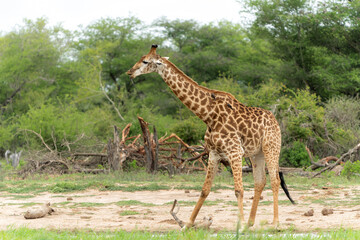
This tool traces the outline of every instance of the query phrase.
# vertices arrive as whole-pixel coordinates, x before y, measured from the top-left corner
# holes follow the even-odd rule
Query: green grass
[[[163,184],[151,183],[152,184],[134,185],[136,184],[124,185],[106,185],[99,190],[106,191],[124,191],[128,192],[143,191],[152,191],[165,190],[169,190],[170,188],[170,186],[164,185]]]
[[[2,177],[0,181],[0,191],[15,194],[37,194],[42,192],[63,193],[82,191],[88,189],[96,189],[104,191],[125,191],[129,192],[140,191],[153,191],[175,189],[201,191],[205,176],[204,172],[190,174],[176,175],[171,178],[166,174],[148,174],[142,170],[137,172],[129,172],[93,175],[79,174],[72,174],[57,176],[52,176],[34,175],[23,180],[13,176]],[[360,178],[355,178],[337,177],[330,174],[325,174],[318,178],[311,179],[304,177],[286,175],[285,180],[290,190],[307,190],[310,188],[320,188],[324,186],[335,188],[360,184]],[[215,177],[212,191],[224,189],[233,189],[233,178],[229,172],[225,171]],[[253,188],[253,179],[251,174],[244,174],[243,179],[244,187],[245,191],[251,191]],[[267,182],[266,189],[270,188],[269,178],[267,175]]]
[[[136,215],[141,214],[139,212],[130,210],[125,210],[120,212],[120,216]]]
[[[132,206],[136,205],[145,206],[156,206],[155,204],[151,203],[146,203],[135,200],[122,200],[124,201],[119,201],[115,203],[118,206]]]
[[[210,240],[227,240],[232,239],[236,240],[236,236],[234,232],[223,232],[215,233],[211,231],[197,230],[191,230],[183,232],[177,231],[173,231],[162,233],[153,232],[135,231],[130,232],[122,231],[117,231],[113,232],[109,231],[103,232],[96,232],[91,230],[71,231],[48,230],[42,229],[31,229],[23,227],[18,229],[10,228],[7,230],[0,231],[0,239],[9,240],[27,239],[28,240],[48,240],[69,239],[76,240],[85,239],[89,240],[102,239],[111,239],[109,240],[122,239],[140,240],[147,239],[186,240],[201,240],[205,239]],[[360,239],[360,231],[350,230],[338,229],[330,232],[310,233],[304,234],[277,232],[260,232],[254,233],[248,232],[244,234],[239,234],[239,239],[247,239],[251,240],[256,239],[267,239],[272,240],[293,239],[305,240],[318,239],[324,240],[343,239],[351,240]]]
[[[5,197],[11,197],[11,200],[25,199],[34,198],[35,196],[36,195],[22,194],[4,194],[0,196]]]

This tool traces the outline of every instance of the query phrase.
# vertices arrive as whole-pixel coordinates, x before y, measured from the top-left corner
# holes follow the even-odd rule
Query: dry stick
[[[128,123],[130,124],[127,124],[125,128],[123,129],[122,134],[122,139],[120,143],[120,145],[123,144],[125,144],[126,138],[130,131],[130,127],[132,126],[132,123]]]
[[[34,133],[35,135],[39,137],[45,147],[51,152],[55,151],[51,149],[45,142],[42,136],[41,137],[41,132],[40,130],[40,134],[32,130],[28,129],[23,129],[21,130],[26,131]]]
[[[322,164],[320,163],[314,162],[313,157],[308,147],[306,145],[305,147],[308,154],[312,164],[316,167],[326,167],[326,164]]]
[[[73,156],[94,156],[105,157],[109,156],[107,154],[97,153],[74,153]]]
[[[346,153],[344,154],[333,164],[328,166],[312,176],[312,178],[313,178],[319,175],[325,171],[327,170],[331,170],[332,169],[342,161],[343,161],[344,158],[351,155],[352,154],[360,148],[360,143],[358,144],[353,148],[351,149]]]
[[[103,85],[102,86],[101,77],[101,70],[99,73],[99,83],[102,91],[105,96],[110,102],[120,118],[120,119],[124,121],[125,120],[118,109],[115,104],[107,94]]]
[[[128,146],[134,147],[134,146],[137,141],[141,136],[141,134],[138,134],[131,144]]]
[[[175,199],[172,207],[170,211],[170,213],[173,217],[176,222],[178,223],[181,228],[183,228],[185,225],[183,221],[179,219],[176,215],[178,213],[179,209],[178,207],[178,211],[177,209],[176,213],[173,211],[177,203],[177,200]]]
[[[185,159],[180,157],[178,157],[174,155],[172,155],[173,157],[184,162],[189,161],[193,161],[198,159],[203,156],[209,154],[206,152],[204,152],[196,156],[189,158]]]

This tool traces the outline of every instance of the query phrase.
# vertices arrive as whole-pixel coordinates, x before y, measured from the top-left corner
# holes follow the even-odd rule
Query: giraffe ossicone
[[[265,162],[270,176],[273,198],[273,208],[274,214],[273,223],[276,227],[279,223],[278,210],[278,195],[280,183],[292,203],[294,203],[287,191],[283,178],[279,174],[279,159],[281,144],[281,132],[278,122],[270,111],[254,107],[248,107],[239,102],[234,96],[226,92],[209,89],[198,84],[179,69],[166,58],[156,54],[157,45],[152,45],[149,53],[141,58],[127,73],[131,78],[148,73],[157,72],[178,98],[188,108],[208,126],[204,137],[206,145],[209,150],[209,157],[207,173],[201,193],[197,203],[186,226],[191,227],[206,198],[209,194],[219,160],[229,161],[233,173],[235,189],[235,194],[238,204],[240,221],[244,222],[243,200],[244,192],[242,180],[242,157],[249,157],[252,163],[254,182],[254,195],[248,223],[249,227],[253,225],[260,197],[266,183]]]

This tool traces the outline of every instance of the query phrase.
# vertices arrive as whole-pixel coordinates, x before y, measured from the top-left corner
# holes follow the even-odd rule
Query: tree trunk
[[[153,133],[153,138],[154,142],[153,140],[155,146],[152,148],[153,156],[153,164],[152,169],[153,167],[153,173],[156,173],[158,169],[158,159],[159,145],[157,133],[155,126],[153,128],[154,135]]]
[[[116,126],[114,126],[114,138],[109,140],[107,148],[108,152],[108,161],[110,169],[115,171],[122,170],[121,159],[120,152],[121,154],[120,145],[120,141],[119,134],[118,130]]]
[[[138,118],[143,134],[144,147],[145,151],[146,163],[146,169],[148,173],[154,173],[157,171],[158,153],[158,142],[157,135],[155,127],[154,128],[154,135],[153,139],[154,141],[151,140],[150,132],[148,127],[148,123],[143,120],[143,118],[139,117]]]

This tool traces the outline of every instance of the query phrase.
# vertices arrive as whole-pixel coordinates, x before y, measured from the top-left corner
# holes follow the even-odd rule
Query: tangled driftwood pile
[[[23,175],[35,173],[72,173],[76,172],[95,173],[123,170],[129,167],[130,163],[138,166],[145,167],[148,172],[153,173],[159,170],[165,170],[172,175],[179,172],[198,171],[206,170],[206,160],[208,156],[207,152],[204,146],[191,146],[187,144],[174,133],[158,138],[156,128],[154,125],[152,133],[149,128],[149,124],[143,118],[138,117],[139,123],[143,133],[133,136],[128,136],[132,125],[130,122],[121,132],[121,137],[118,127],[114,126],[114,133],[113,138],[109,140],[106,146],[103,146],[103,151],[99,152],[72,152],[69,146],[66,153],[60,152],[46,144],[40,133],[35,132],[31,130],[25,130],[33,133],[39,137],[45,147],[45,150],[31,153],[26,157],[27,165],[19,172]]]

